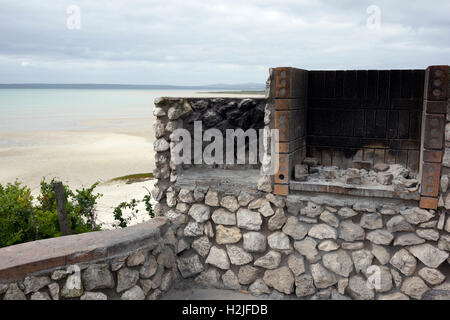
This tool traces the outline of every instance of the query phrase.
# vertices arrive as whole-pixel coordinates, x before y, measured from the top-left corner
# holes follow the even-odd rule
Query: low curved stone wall
[[[176,244],[176,239],[165,218],[158,217],[148,222],[119,230],[96,232],[25,243],[0,249],[0,299],[9,300],[49,300],[70,299],[93,300],[121,299],[126,300],[152,300],[159,299],[165,291],[169,290],[176,278],[176,268],[174,251]]]

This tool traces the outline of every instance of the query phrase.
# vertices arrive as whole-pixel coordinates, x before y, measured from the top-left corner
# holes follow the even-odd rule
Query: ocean
[[[46,131],[79,130],[93,129],[88,120],[105,119],[117,120],[117,125],[124,118],[152,118],[153,102],[155,98],[163,96],[199,96],[201,91],[183,90],[151,90],[117,89],[0,89],[0,132]],[[108,125],[114,125],[114,121],[109,121]],[[0,141],[0,146],[8,141]]]
[[[89,186],[96,181],[107,181],[113,178],[130,174],[151,172],[154,167],[153,140],[154,142],[153,125],[155,119],[153,115],[154,99],[161,96],[184,97],[238,96],[234,94],[215,94],[197,89],[185,90],[119,89],[19,89],[0,89],[0,185],[18,179],[36,191],[43,176],[49,179],[56,177],[75,187]],[[242,95],[238,97],[250,97],[255,95]]]

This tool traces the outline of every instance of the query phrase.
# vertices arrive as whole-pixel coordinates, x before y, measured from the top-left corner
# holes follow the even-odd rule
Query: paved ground
[[[257,296],[252,295],[244,290],[238,291],[223,289],[205,288],[200,286],[192,280],[185,279],[185,280],[175,283],[174,287],[167,293],[163,295],[162,300],[282,300],[289,300],[293,299],[295,300],[300,299],[295,296],[286,296],[280,293],[276,294]]]
[[[245,291],[238,292],[224,289],[210,289],[200,288],[190,281],[186,281],[181,283],[176,284],[174,288],[162,297],[162,300],[238,300],[303,300],[294,296],[272,295],[265,295],[257,297],[250,294]],[[447,281],[431,290],[427,291],[422,298],[424,300],[450,300],[450,282]]]
[[[237,292],[229,290],[221,289],[209,289],[194,288],[190,289],[174,289],[170,291],[170,292],[163,296],[162,300],[267,300],[269,297],[256,297],[248,293]]]

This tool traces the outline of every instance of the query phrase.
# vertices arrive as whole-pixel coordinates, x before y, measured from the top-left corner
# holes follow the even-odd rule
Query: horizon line
[[[192,85],[181,85],[159,84],[127,84],[115,83],[111,84],[105,83],[47,83],[31,82],[29,83],[0,83],[0,88],[31,88],[42,87],[65,88],[76,87],[78,88],[83,87],[87,88],[92,87],[100,87],[107,88],[105,87],[119,88],[123,87],[134,88],[155,88],[159,89],[170,88],[176,88],[199,89],[203,88],[208,89],[265,89],[265,83],[256,83],[251,82],[245,83],[218,83],[214,84]]]

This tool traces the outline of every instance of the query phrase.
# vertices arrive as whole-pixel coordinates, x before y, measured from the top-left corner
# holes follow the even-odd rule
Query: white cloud
[[[240,0],[75,0],[3,0],[0,4],[0,82],[84,82],[196,84],[224,82],[264,82],[269,67],[290,65],[310,69],[357,68],[422,68],[434,63],[447,64],[450,41],[449,1],[437,0],[431,5],[427,1],[349,0],[334,1],[316,0],[250,0],[244,2]],[[66,8],[75,2],[81,9],[81,30],[66,29]],[[381,29],[372,31],[366,27],[367,7],[374,4],[381,8]],[[23,68],[22,62],[27,62],[33,60],[33,68]]]

